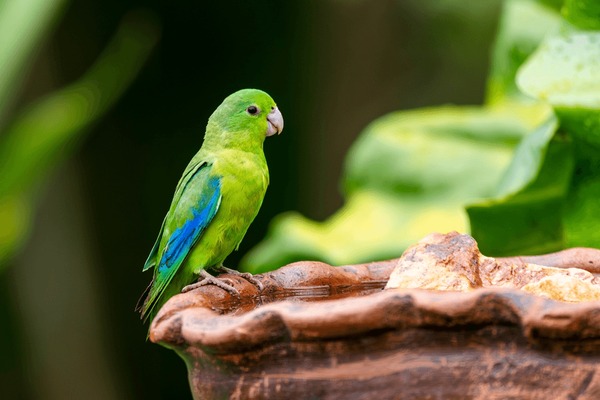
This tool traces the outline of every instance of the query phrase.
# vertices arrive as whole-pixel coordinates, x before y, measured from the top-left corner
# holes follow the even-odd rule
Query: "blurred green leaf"
[[[585,30],[600,30],[600,3],[596,0],[565,0],[562,13],[565,19],[578,28]]]
[[[114,37],[98,60],[80,80],[69,86],[40,100],[26,109],[9,125],[0,142],[0,208],[0,224],[10,228],[4,228],[0,237],[0,267],[21,243],[27,230],[28,218],[13,218],[12,209],[22,207],[27,208],[31,200],[32,191],[46,176],[52,168],[69,155],[88,127],[107,111],[129,85],[147,58],[158,37],[158,26],[148,15],[136,13],[125,18]],[[15,199],[26,199],[22,205],[15,205]],[[29,215],[32,210],[22,210],[21,215]]]
[[[573,142],[575,163],[573,179],[563,210],[565,246],[581,246],[600,247],[600,231],[596,228],[600,223],[600,206],[597,200],[600,190],[600,31],[574,31],[548,39],[523,67],[519,75],[519,83],[524,90],[539,98],[547,101],[553,106],[560,121],[561,130],[569,134]],[[567,2],[563,11],[577,22],[576,14],[571,7],[579,5],[585,10],[589,2]],[[589,28],[592,24],[584,18],[584,27]]]
[[[563,212],[563,222],[565,229],[565,247],[572,247],[576,246],[600,248],[600,231],[597,226],[600,222],[600,204],[598,200],[600,197],[600,179],[596,173],[594,177],[589,175],[584,179],[580,179],[572,188],[566,200]]]
[[[27,64],[43,37],[57,20],[67,0],[2,0],[0,4],[0,129],[9,107],[18,91],[19,86],[27,70]]]
[[[562,216],[564,229],[565,246],[577,246],[600,247],[600,231],[596,228],[600,222],[600,204],[598,200],[600,193],[600,94],[600,3],[596,1],[567,0],[562,10],[563,15],[572,25],[585,31],[573,31],[547,41],[531,60],[520,76],[521,84],[533,94],[550,102],[555,108],[562,129],[572,137],[575,157],[575,169],[570,189],[564,204]]]
[[[517,83],[524,92],[542,101],[546,101],[556,108],[591,108],[596,109],[600,104],[600,32],[571,32],[556,36],[549,37],[527,61],[522,67],[517,76]]]
[[[600,205],[597,201],[600,191],[600,42],[599,32],[575,29],[596,29],[598,22],[598,2],[567,0],[561,10],[570,23],[561,18],[559,1],[506,0],[494,50],[487,95],[488,108],[441,108],[391,114],[374,122],[359,138],[347,157],[344,184],[347,203],[335,214],[323,223],[308,220],[295,213],[280,216],[273,223],[268,238],[246,256],[244,267],[256,273],[299,259],[315,259],[337,264],[361,262],[397,256],[403,249],[431,231],[467,230],[464,208],[466,204],[472,232],[485,254],[508,255],[554,251],[569,245],[600,247]]]
[[[569,133],[572,138],[576,163],[570,190],[563,209],[563,222],[565,229],[565,247],[579,246],[596,247],[600,248],[600,231],[597,227],[600,223],[600,178],[600,108],[597,104],[595,108],[563,107],[556,108],[556,112],[561,122],[561,129]]]
[[[486,103],[491,104],[497,104],[505,101],[532,102],[531,98],[523,94],[516,85],[515,78],[517,71],[521,65],[536,49],[548,33],[557,31],[560,24],[560,13],[555,9],[542,3],[530,0],[508,0],[504,2],[495,43],[493,49],[491,66],[487,86]]]
[[[573,158],[570,140],[563,135],[555,135],[558,124],[554,116],[531,134],[526,136],[515,151],[515,155],[499,186],[496,195],[490,199],[469,205],[467,209],[471,226],[471,234],[475,237],[482,252],[494,256],[502,256],[518,254],[535,254],[560,250],[564,244],[561,210],[568,190],[573,168]]]
[[[20,193],[14,193],[11,195],[0,196],[0,270],[2,270],[3,262],[13,250],[19,246],[22,239],[26,234],[27,228],[30,225],[32,208],[31,205],[31,196]]]
[[[523,136],[548,113],[543,107],[520,118],[518,113],[484,108],[447,106],[443,107],[394,113],[377,120],[367,127],[348,154],[345,174],[346,204],[325,222],[310,221],[295,213],[285,214],[274,220],[267,239],[249,253],[243,261],[243,267],[253,272],[258,272],[301,259],[315,259],[334,264],[354,263],[396,257],[408,246],[432,231],[468,230],[464,204],[492,195],[512,157],[513,150]]]
[[[561,129],[571,135],[575,143],[578,159],[587,160],[588,163],[597,161],[600,142],[600,32],[596,31],[581,32],[575,31],[548,38],[523,66],[518,75],[518,85],[527,93],[552,105],[560,121]]]
[[[525,138],[518,149],[497,196],[468,208],[472,232],[483,252],[493,255],[509,255],[552,251],[571,246],[600,247],[600,233],[596,228],[600,222],[600,206],[597,201],[600,190],[600,106],[600,32],[590,31],[582,32],[566,25],[562,33],[547,37],[535,52],[530,56],[517,73],[517,83],[523,92],[540,101],[546,102],[553,106],[556,117]],[[566,2],[563,13],[573,15],[571,7],[575,5],[585,6],[584,2]]]

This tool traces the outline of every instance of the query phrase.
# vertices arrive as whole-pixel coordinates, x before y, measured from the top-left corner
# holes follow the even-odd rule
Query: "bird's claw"
[[[219,267],[220,270],[230,274],[239,276],[245,279],[257,287],[260,292],[264,289],[264,285],[250,273],[246,272],[243,273],[236,270],[232,269],[222,266]]]
[[[239,291],[233,286],[233,282],[227,278],[222,278],[222,279],[214,277],[207,272],[202,270],[200,274],[200,279],[198,282],[185,286],[180,292],[185,293],[203,286],[210,284],[214,285],[224,290],[237,297],[241,297]],[[230,283],[223,282],[225,281]]]

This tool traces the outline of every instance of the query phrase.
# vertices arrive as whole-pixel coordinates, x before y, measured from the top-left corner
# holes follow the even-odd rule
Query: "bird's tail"
[[[183,287],[193,281],[194,277],[193,273],[186,274],[184,273],[180,273],[175,275],[174,279],[170,283],[170,284],[163,288],[159,296],[157,296],[152,292],[157,290],[156,285],[156,276],[154,276],[152,280],[140,297],[136,305],[135,311],[139,312],[144,323],[152,321],[166,302],[172,297],[180,293]]]
[[[149,294],[152,287],[154,283],[154,277],[138,300],[135,307],[135,311],[141,313],[140,318],[144,320],[145,323],[148,318],[148,312],[147,303],[149,299]]]

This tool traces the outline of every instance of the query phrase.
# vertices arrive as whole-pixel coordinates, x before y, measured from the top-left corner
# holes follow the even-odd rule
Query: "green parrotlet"
[[[234,288],[211,276],[206,269],[232,271],[224,268],[222,263],[228,255],[237,249],[245,234],[260,209],[269,181],[269,173],[263,150],[263,144],[266,137],[281,133],[284,123],[282,115],[272,98],[265,92],[254,89],[243,89],[228,96],[209,118],[202,146],[189,163],[177,185],[173,199],[156,241],[143,268],[143,272],[154,267],[153,279],[145,294],[145,298],[139,309],[144,320],[152,319],[165,302],[199,277],[204,279],[197,284],[215,284],[228,291],[237,292]]]

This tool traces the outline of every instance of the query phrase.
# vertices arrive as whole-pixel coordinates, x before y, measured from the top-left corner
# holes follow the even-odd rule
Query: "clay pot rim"
[[[523,336],[529,340],[550,339],[581,339],[600,338],[600,301],[565,303],[548,299],[516,289],[494,288],[482,288],[467,292],[444,292],[419,289],[394,289],[359,297],[309,302],[286,300],[265,305],[241,315],[221,315],[206,307],[191,306],[169,314],[153,325],[152,340],[170,347],[181,348],[192,346],[218,353],[238,352],[258,346],[280,341],[314,341],[348,337],[372,331],[418,328],[455,328],[463,326],[513,325],[521,328]]]
[[[465,292],[416,289],[391,289],[379,292],[400,260],[394,259],[369,263],[335,267],[319,262],[306,261],[294,263],[255,277],[262,282],[264,289],[260,293],[255,286],[239,276],[226,274],[221,276],[229,279],[241,294],[237,301],[227,292],[213,285],[206,285],[192,291],[174,296],[161,309],[151,325],[150,340],[184,352],[189,347],[200,348],[204,351],[223,354],[235,353],[281,341],[317,341],[346,338],[384,330],[398,330],[419,328],[454,329],[500,325],[517,327],[528,342],[542,339],[561,340],[600,339],[600,301],[573,303],[560,302],[514,288],[502,287],[484,287]],[[475,242],[471,237],[454,232],[446,235],[430,235],[418,244],[439,263],[471,263],[474,256],[481,256]],[[540,256],[525,256],[514,259],[497,259],[496,263],[507,263],[512,266],[524,263],[534,263],[562,268],[583,267],[598,275],[600,271],[600,250],[575,248]],[[318,301],[282,300],[282,296],[292,293],[295,297],[303,290],[323,296]],[[415,247],[406,251],[402,259],[414,257]],[[238,307],[235,313],[225,314],[219,311]],[[348,294],[347,287],[355,297],[338,298]],[[263,303],[257,308],[253,308],[256,303]],[[250,311],[240,314],[245,308]]]

